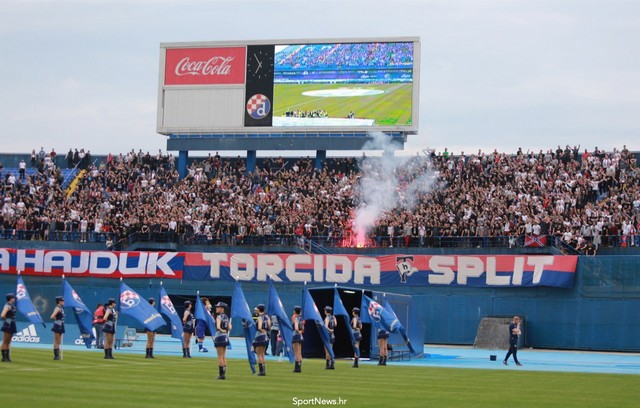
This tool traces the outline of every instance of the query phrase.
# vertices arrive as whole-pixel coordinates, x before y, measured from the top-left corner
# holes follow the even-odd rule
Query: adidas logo
[[[83,335],[80,335],[74,342],[75,345],[79,345],[86,346]],[[96,345],[96,341],[94,340],[92,340],[91,345],[94,346]]]
[[[12,337],[12,341],[15,342],[36,343],[40,343],[40,338],[37,334],[34,324],[30,324],[28,327],[17,333]]]

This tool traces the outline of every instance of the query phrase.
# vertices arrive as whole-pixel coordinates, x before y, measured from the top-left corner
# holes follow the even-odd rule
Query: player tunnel
[[[361,307],[363,293],[367,296],[380,302],[387,301],[393,308],[400,322],[404,325],[408,337],[415,351],[410,357],[424,356],[424,326],[420,320],[411,296],[407,295],[384,293],[365,290],[339,287],[334,287],[308,289],[323,318],[324,316],[324,306],[330,306],[336,311],[334,303],[334,290],[337,290],[341,300],[346,310],[351,316],[352,307]],[[334,351],[336,358],[348,358],[353,357],[353,349],[349,335],[350,323],[346,322],[344,317],[336,315],[337,323],[335,335]],[[324,358],[324,348],[316,326],[313,321],[306,321],[303,348],[303,358]],[[379,353],[375,330],[369,323],[363,323],[362,338],[360,345],[361,358],[377,358]],[[399,333],[392,333],[387,344],[396,349],[407,349],[406,343]],[[366,314],[367,310],[361,310],[361,314]],[[409,358],[408,349],[405,354]]]
[[[334,351],[336,358],[346,358],[353,357],[354,353],[349,333],[350,325],[343,316],[336,316],[337,324],[334,334],[335,336]],[[309,320],[305,322],[305,330],[303,348],[303,357],[308,358],[324,358],[325,354],[324,347],[317,329],[313,321]],[[322,317],[324,318],[324,306],[332,306],[335,311],[334,300],[334,287],[329,288],[322,288],[308,289]],[[354,306],[360,308],[362,297],[362,290],[358,290],[345,288],[337,288],[340,297],[345,308],[350,315],[349,320],[351,319],[351,312]],[[360,349],[362,358],[367,358],[371,355],[369,347],[371,336],[371,328],[369,324],[364,324],[361,332],[363,337]],[[366,295],[371,296],[372,291],[364,291]]]

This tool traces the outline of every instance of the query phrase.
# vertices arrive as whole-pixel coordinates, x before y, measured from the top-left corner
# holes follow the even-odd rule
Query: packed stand
[[[412,67],[413,61],[413,42],[400,42],[398,43],[356,43],[334,44],[315,44],[299,46],[290,46],[276,54],[276,66],[283,68],[300,69],[318,67],[390,67],[401,66]]]
[[[68,197],[51,174],[39,173],[23,184],[5,178],[2,217],[2,237],[6,239],[49,239],[104,243],[109,248],[124,249],[131,240],[178,242],[182,244],[241,245],[285,245],[360,246],[354,239],[354,214],[364,205],[357,191],[362,175],[381,163],[379,158],[329,159],[322,170],[316,170],[311,159],[264,158],[253,173],[246,173],[244,158],[221,158],[218,154],[194,161],[184,179],[179,179],[173,156],[130,151],[87,166],[87,170]],[[393,171],[399,185],[392,191],[398,204],[380,213],[364,245],[381,247],[430,246],[467,247],[545,245],[544,239],[553,239],[556,246],[594,255],[599,246],[639,246],[640,184],[636,157],[626,150],[582,152],[569,146],[536,153],[519,151],[513,155],[500,152],[453,155],[447,151],[411,157]],[[413,181],[427,175],[435,181],[430,189],[409,191]]]

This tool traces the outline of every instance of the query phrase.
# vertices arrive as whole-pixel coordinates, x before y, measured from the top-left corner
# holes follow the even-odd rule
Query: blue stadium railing
[[[134,244],[148,243],[161,244],[165,243],[183,246],[198,245],[221,246],[244,246],[248,247],[281,246],[298,247],[310,253],[323,254],[336,253],[335,248],[359,248],[350,240],[342,236],[314,236],[307,238],[296,235],[249,235],[223,234],[217,235],[205,234],[162,232],[135,232],[119,239],[114,232],[108,232],[52,231],[32,230],[0,229],[0,240],[81,242],[106,244],[109,240],[113,242],[113,249],[124,250]],[[463,237],[437,236],[424,238],[421,243],[418,237],[411,237],[406,242],[404,236],[393,237],[385,236],[371,237],[364,247],[373,248],[512,248],[525,247],[525,236]],[[576,249],[556,236],[547,235],[547,245],[569,255],[584,255],[585,253]],[[625,247],[620,236],[602,236],[603,247]],[[635,241],[628,241],[629,246],[640,246],[640,241],[635,237]]]

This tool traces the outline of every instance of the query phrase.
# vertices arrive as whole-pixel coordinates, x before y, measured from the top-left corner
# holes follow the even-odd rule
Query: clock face
[[[254,51],[250,50],[248,57],[248,76],[253,79],[258,80],[262,80],[272,75],[273,69],[273,59],[271,54],[265,50],[261,49],[258,49]]]

